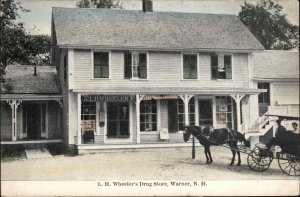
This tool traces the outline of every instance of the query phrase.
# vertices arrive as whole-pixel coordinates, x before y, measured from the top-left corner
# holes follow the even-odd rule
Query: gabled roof
[[[267,50],[262,52],[254,53],[253,60],[253,76],[254,78],[265,79],[299,79],[299,51],[292,51],[272,50]]]
[[[56,67],[52,66],[37,66],[37,76],[34,76],[34,66],[28,65],[8,65],[5,70],[6,75],[5,73],[4,77],[6,81],[5,83],[1,83],[1,89],[3,94],[59,94],[60,90],[59,81],[56,69]]]
[[[52,9],[54,27],[57,39],[57,44],[62,47],[98,47],[116,49],[142,49],[165,50],[263,50],[264,48],[236,16],[232,15],[218,14],[185,13],[171,12],[149,12],[126,10],[104,9],[66,8],[59,8],[57,7]]]

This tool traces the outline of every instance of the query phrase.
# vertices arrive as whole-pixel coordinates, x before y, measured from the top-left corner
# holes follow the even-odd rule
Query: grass
[[[26,156],[24,148],[22,145],[1,145],[1,162],[6,161],[11,161],[15,160],[26,159]]]

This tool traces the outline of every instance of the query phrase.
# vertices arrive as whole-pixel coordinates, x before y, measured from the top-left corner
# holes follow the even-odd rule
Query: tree
[[[0,4],[0,57],[1,55],[0,64],[3,71],[7,65],[16,63],[21,64],[40,64],[44,65],[50,63],[50,57],[49,59],[51,41],[50,36],[44,35],[31,35],[26,32],[23,23],[15,23],[16,19],[19,17],[18,13],[19,11],[28,12],[29,10],[24,9],[19,2],[15,2],[14,0],[3,0]]]
[[[290,23],[287,19],[285,14],[282,11],[283,7],[276,3],[271,0],[260,0],[258,4],[255,5],[245,2],[243,6],[241,6],[242,10],[240,11],[239,16],[241,20],[249,29],[256,37],[266,49],[280,49],[287,50],[299,47],[299,27]]]
[[[119,0],[81,0],[75,5],[80,8],[118,8],[122,9],[122,5],[120,4]]]

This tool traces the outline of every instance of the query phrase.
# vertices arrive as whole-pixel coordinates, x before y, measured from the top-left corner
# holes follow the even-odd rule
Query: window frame
[[[109,50],[91,50],[91,63],[92,67],[91,72],[91,77],[92,75],[91,79],[96,80],[106,80],[111,79],[111,51]],[[100,53],[98,52],[108,53],[108,71],[109,73],[107,78],[99,77],[95,77],[94,74],[94,53]]]
[[[158,104],[157,100],[155,100],[155,104],[150,102],[154,102],[150,100],[142,100],[140,103],[140,123],[139,121],[140,127],[140,132],[143,133],[149,133],[158,132]],[[152,111],[151,112],[151,113],[146,111],[147,105],[150,105],[148,104],[155,105],[156,105],[156,113],[155,113]],[[146,124],[155,124],[156,126],[156,130],[147,130]],[[151,120],[149,123],[147,120],[147,115],[149,115],[151,116]],[[142,108],[141,105],[145,105],[145,111],[143,112],[141,112]],[[145,124],[145,130],[142,130],[142,124]],[[153,119],[153,115],[156,116],[156,120],[154,122]],[[145,116],[144,122],[141,117],[142,115]],[[152,110],[153,110],[154,109],[150,109]]]
[[[181,53],[181,80],[199,80],[200,78],[200,74],[199,70],[200,72],[199,59],[200,61],[199,53],[193,52],[183,52],[185,53]],[[196,65],[197,71],[197,75],[196,75],[197,77],[195,79],[187,78],[188,79],[184,78],[184,55],[196,55],[197,64]]]
[[[226,80],[234,80],[234,71],[233,73],[234,67],[234,54],[226,53],[220,53],[216,54],[210,54],[210,64],[211,76],[211,80],[218,80],[216,81],[221,80],[219,81]],[[218,75],[215,79],[213,76],[213,71],[212,60],[212,56],[217,56],[218,65],[217,68],[219,67],[219,58],[222,57],[223,61],[223,65],[224,67],[225,68],[225,56],[230,56],[231,58],[231,78],[226,78],[226,68],[225,70],[224,68],[225,77],[225,78],[219,78],[219,68],[218,71]]]
[[[124,61],[123,66],[124,70],[123,74],[124,72],[124,79],[135,80],[148,80],[149,78],[149,52],[143,51],[124,51],[123,53]],[[133,63],[134,59],[133,57],[134,55],[138,55],[139,56],[141,54],[145,54],[146,56],[146,76],[147,74],[146,78],[137,77],[133,77],[133,71],[134,73],[133,65],[134,67]],[[125,64],[125,55],[126,53],[130,53],[131,55],[131,77],[126,77],[125,74],[126,71],[125,70],[126,65]],[[138,67],[140,67],[140,64],[138,64]],[[139,76],[139,71],[138,74]]]

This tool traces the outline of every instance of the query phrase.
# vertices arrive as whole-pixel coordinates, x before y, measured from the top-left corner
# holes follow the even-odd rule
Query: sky
[[[244,0],[153,0],[153,11],[188,12],[208,13],[231,14],[238,15],[242,5],[244,4]],[[28,12],[20,13],[20,19],[17,20],[24,22],[26,27],[27,31],[33,34],[46,34],[50,35],[51,25],[51,7],[76,7],[76,2],[80,0],[19,0],[24,8],[31,10],[32,11]],[[286,16],[291,23],[299,26],[299,4],[298,0],[272,0],[283,6],[283,12],[288,15]],[[120,0],[124,9],[131,10],[141,10],[142,6],[142,0]],[[247,0],[247,2],[255,3],[258,0]]]

